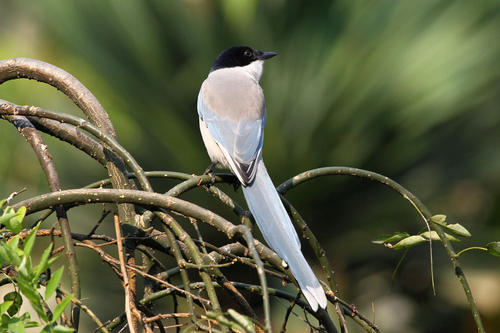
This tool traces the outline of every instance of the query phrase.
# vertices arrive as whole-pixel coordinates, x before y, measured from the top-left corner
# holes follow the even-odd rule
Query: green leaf
[[[407,232],[396,232],[392,234],[384,234],[379,236],[374,240],[372,240],[372,243],[377,244],[385,244],[399,241],[410,236]]]
[[[8,257],[8,263],[18,267],[21,263],[21,259],[22,260],[18,254],[18,248],[19,238],[20,237],[16,236],[12,238],[6,243],[1,244],[5,246],[6,254]]]
[[[400,241],[393,246],[392,245],[392,249],[396,249],[397,250],[411,247],[426,241],[427,240],[423,237],[419,235],[413,235],[415,236],[410,236]]]
[[[10,320],[10,318],[7,314],[3,313],[2,312],[0,321],[2,325],[1,327],[3,328],[7,328],[7,326]]]
[[[12,305],[7,309],[7,313],[11,316],[13,316],[18,313],[21,307],[23,302],[22,297],[18,292],[15,291],[7,293],[4,297],[4,301],[8,302],[12,302]]]
[[[20,237],[17,235],[11,238],[11,239],[7,241],[7,246],[12,250],[17,250],[19,245]]]
[[[14,211],[8,213],[6,210],[2,216],[0,216],[0,224],[6,225],[9,223],[11,218],[12,218],[17,215],[16,214]]]
[[[17,270],[19,274],[25,278],[29,278],[31,272],[31,268],[29,267],[28,269],[27,265],[29,261],[29,257],[23,255],[22,260]]]
[[[64,298],[57,306],[54,310],[53,313],[53,317],[50,323],[54,323],[62,314],[68,305],[70,304],[73,297],[73,294],[71,294]]]
[[[45,299],[49,299],[55,291],[58,286],[61,279],[64,268],[64,266],[61,266],[53,275],[52,277],[47,284],[45,292]]]
[[[8,310],[14,303],[14,301],[6,301],[0,304],[0,314],[2,314],[8,311]]]
[[[469,231],[464,227],[461,225],[457,223],[455,224],[450,224],[446,226],[446,230],[456,235],[466,237],[471,237],[471,235]]]
[[[35,268],[35,277],[34,275],[35,281],[38,281],[38,279],[43,272],[48,268],[48,262],[53,246],[52,242],[44,251],[40,260],[40,262]]]
[[[11,230],[15,233],[19,233],[22,229],[22,222],[25,216],[26,212],[26,208],[25,206],[21,206],[16,213],[16,215],[10,219],[11,226]]]
[[[20,319],[16,318],[11,318],[8,327],[9,332],[18,333],[25,333],[24,324]]]
[[[9,207],[5,210],[4,214],[0,219],[0,224],[4,224],[8,229],[14,233],[19,233],[22,229],[22,222],[24,218],[26,211],[26,207],[22,206],[16,213],[11,207]]]
[[[26,322],[25,323],[25,328],[30,328],[39,327],[40,325],[41,324],[35,321],[28,321]]]
[[[1,242],[0,245],[0,262],[2,265],[12,264],[11,261],[11,259],[8,252],[7,247],[6,247],[4,242]]]
[[[446,215],[440,214],[439,214],[432,216],[430,219],[430,221],[434,223],[442,226],[446,226],[447,225],[446,220]]]
[[[28,256],[29,256],[33,247],[35,241],[36,235],[37,232],[42,221],[40,221],[32,230],[26,238],[24,242],[24,253]]]
[[[72,328],[69,328],[61,325],[57,325],[53,328],[53,332],[58,333],[68,333],[76,331]]]
[[[18,286],[23,295],[30,301],[30,303],[42,320],[47,321],[49,320],[43,309],[42,304],[42,300],[41,296],[31,282],[21,278],[22,277],[17,277],[16,280]]]
[[[25,322],[31,319],[30,314],[27,312],[24,313],[24,314],[19,317],[19,318]]]
[[[48,324],[50,325],[46,325],[40,332],[41,333],[50,333],[54,332],[52,330],[52,325]]]
[[[491,242],[486,245],[488,253],[495,256],[499,256],[500,258],[500,241],[494,241],[496,242]]]
[[[62,255],[56,255],[58,256],[52,257],[50,258],[47,263],[47,268],[52,266],[54,262],[55,263],[61,256]]]
[[[430,234],[430,238],[429,235],[429,231],[419,234],[426,239],[432,238],[430,239],[433,241],[439,241],[441,240],[439,236],[436,231],[431,231]],[[449,234],[445,233],[446,238],[451,241],[459,242],[460,240],[453,236]]]

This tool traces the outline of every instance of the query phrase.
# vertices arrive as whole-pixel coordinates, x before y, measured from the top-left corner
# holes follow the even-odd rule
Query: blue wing
[[[259,119],[241,119],[237,120],[217,114],[204,103],[200,93],[198,97],[198,103],[197,107],[199,116],[205,123],[210,133],[217,143],[223,152],[231,167],[231,171],[237,176],[244,185],[250,184],[255,176],[256,168],[256,162],[261,153],[263,144],[264,134],[264,128],[266,120],[266,115]]]

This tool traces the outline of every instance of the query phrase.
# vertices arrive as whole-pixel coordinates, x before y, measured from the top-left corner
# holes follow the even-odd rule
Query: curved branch
[[[177,198],[163,195],[156,193],[134,190],[98,189],[74,189],[40,195],[17,203],[12,205],[13,209],[17,209],[22,206],[26,206],[28,215],[42,210],[49,209],[59,204],[70,205],[80,205],[94,203],[131,203],[147,207],[158,207],[178,212],[184,215],[193,217],[216,228],[218,230],[225,233],[231,240],[237,232],[235,225],[225,219],[214,213],[190,202]],[[257,250],[263,259],[268,261],[277,267],[281,266],[281,258],[271,250],[255,239]]]
[[[63,70],[50,64],[37,60],[26,58],[16,58],[0,61],[0,84],[9,80],[23,78],[32,79],[49,84],[61,91],[73,101],[97,127],[102,128],[105,133],[109,133],[111,137],[116,138],[116,133],[107,113],[94,95],[79,81],[75,77]],[[118,188],[135,188],[134,184],[129,183],[128,179],[123,175],[127,172],[123,167],[123,162],[110,156],[106,156],[107,162],[105,166],[113,182],[113,187]],[[127,223],[135,225],[135,211],[133,206],[128,204],[120,204],[118,209],[121,220]],[[132,288],[135,288],[135,280],[131,280]],[[132,252],[130,256],[131,261],[135,260]]]
[[[18,106],[8,103],[0,103],[0,114],[13,115],[20,115],[53,119],[63,123],[68,123],[83,129],[87,131],[98,138],[113,150],[119,157],[123,159],[132,170],[136,176],[144,190],[152,191],[152,188],[144,174],[143,170],[128,151],[121,146],[112,136],[99,129],[99,128],[85,120],[71,115],[47,110],[38,107],[30,106]]]
[[[424,204],[412,193],[395,181],[387,177],[377,173],[355,168],[345,167],[326,167],[307,171],[297,175],[278,186],[278,191],[282,194],[295,187],[305,182],[318,177],[333,175],[349,175],[374,180],[391,188],[400,194],[412,204],[412,205],[422,217],[426,223],[431,222],[432,214]],[[432,223],[432,227],[437,233],[449,257],[455,273],[461,284],[464,291],[475,322],[479,332],[485,332],[478,308],[475,303],[471,290],[464,273],[460,265],[453,247],[443,230],[438,224]]]
[[[46,83],[61,91],[68,97],[81,109],[91,122],[115,139],[116,133],[107,113],[94,95],[80,82],[75,77],[63,70],[53,65],[37,60],[26,58],[15,58],[2,61],[0,61],[0,84],[8,80],[24,78],[31,79]],[[112,180],[113,188],[135,188],[134,184],[129,182],[124,175],[126,171],[121,160],[113,158],[111,154],[107,155],[107,146],[104,153],[107,161],[105,166]],[[127,223],[135,225],[135,211],[133,206],[129,204],[120,204],[118,209],[121,220]],[[133,254],[129,257],[133,260]],[[133,285],[136,282],[132,280]]]
[[[62,92],[68,97],[83,111],[90,121],[114,137],[116,137],[116,133],[107,113],[94,95],[79,81],[73,76],[67,72],[55,66],[42,61],[28,58],[14,58],[0,61],[0,84],[9,80],[22,78],[31,79],[46,83],[54,87]]]
[[[169,190],[166,194],[168,195],[177,196],[190,190],[197,187],[201,187],[210,193],[233,211],[241,220],[241,222],[251,229],[252,225],[252,221],[250,213],[242,207],[229,196],[218,188],[213,185],[214,181],[210,175],[201,175],[199,176],[180,172],[170,171],[145,171],[144,175],[149,178],[167,178],[171,179],[184,180],[184,182],[178,184]],[[215,176],[215,183],[223,183],[232,184],[237,179],[233,174],[223,173],[217,173]],[[84,187],[86,188],[101,188],[111,184],[111,179],[107,179],[99,180]],[[145,221],[151,222],[153,215],[149,212],[145,212],[142,217]],[[132,178],[136,178],[135,174],[129,173],[127,177]]]

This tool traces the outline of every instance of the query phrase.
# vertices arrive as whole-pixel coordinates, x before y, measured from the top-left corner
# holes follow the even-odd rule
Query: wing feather
[[[222,151],[232,171],[244,185],[251,183],[255,177],[256,167],[256,161],[261,154],[264,136],[264,129],[266,118],[264,102],[262,91],[257,83],[253,83],[259,88],[251,90],[246,87],[231,85],[230,91],[212,91],[216,89],[221,89],[219,84],[213,84],[214,80],[207,79],[202,86],[198,99],[198,112],[200,117],[206,125],[210,133]],[[241,98],[237,95],[242,92],[241,88],[245,89],[245,98]],[[217,100],[213,100],[207,96],[217,95]],[[253,91],[253,95],[247,95]]]

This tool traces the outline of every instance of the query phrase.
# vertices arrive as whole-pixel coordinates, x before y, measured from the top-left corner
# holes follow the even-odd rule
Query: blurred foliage
[[[473,244],[500,239],[500,154],[498,148],[500,140],[500,41],[499,1],[308,1],[156,0],[18,1],[0,0],[0,58],[27,56],[51,62],[75,75],[98,97],[111,116],[121,143],[149,170],[175,169],[199,174],[210,163],[199,134],[196,107],[197,91],[217,53],[228,46],[245,44],[280,54],[267,63],[262,82],[266,95],[268,113],[264,157],[276,185],[299,172],[325,165],[347,165],[371,170],[390,176],[411,190],[433,210],[446,213],[452,221],[456,218],[473,233]],[[450,265],[436,253],[437,269],[446,272],[442,281],[437,281],[438,297],[431,296],[426,249],[412,249],[402,264],[396,280],[389,282],[399,256],[369,243],[377,235],[390,230],[410,230],[417,234],[422,226],[404,200],[376,184],[345,178],[317,181],[288,195],[328,250],[345,295],[369,314],[373,300],[378,322],[388,332],[469,331],[472,321],[462,301],[439,289],[460,291],[454,281],[447,283]],[[29,185],[28,195],[47,191],[44,178],[27,145],[7,123],[0,124],[0,193],[8,193]],[[83,185],[107,175],[91,161],[54,140],[47,139],[66,188]],[[59,93],[35,83],[15,81],[0,85],[0,97],[19,104],[32,104],[66,112],[76,110]],[[497,259],[472,253],[462,259],[464,265],[499,282],[500,272]],[[492,308],[484,307],[487,332],[500,325],[499,300]],[[393,328],[385,318],[398,309],[400,323]],[[484,300],[478,299],[479,306],[490,303],[487,292]],[[83,220],[75,224],[77,228],[87,228]],[[197,198],[207,206],[205,195]]]

